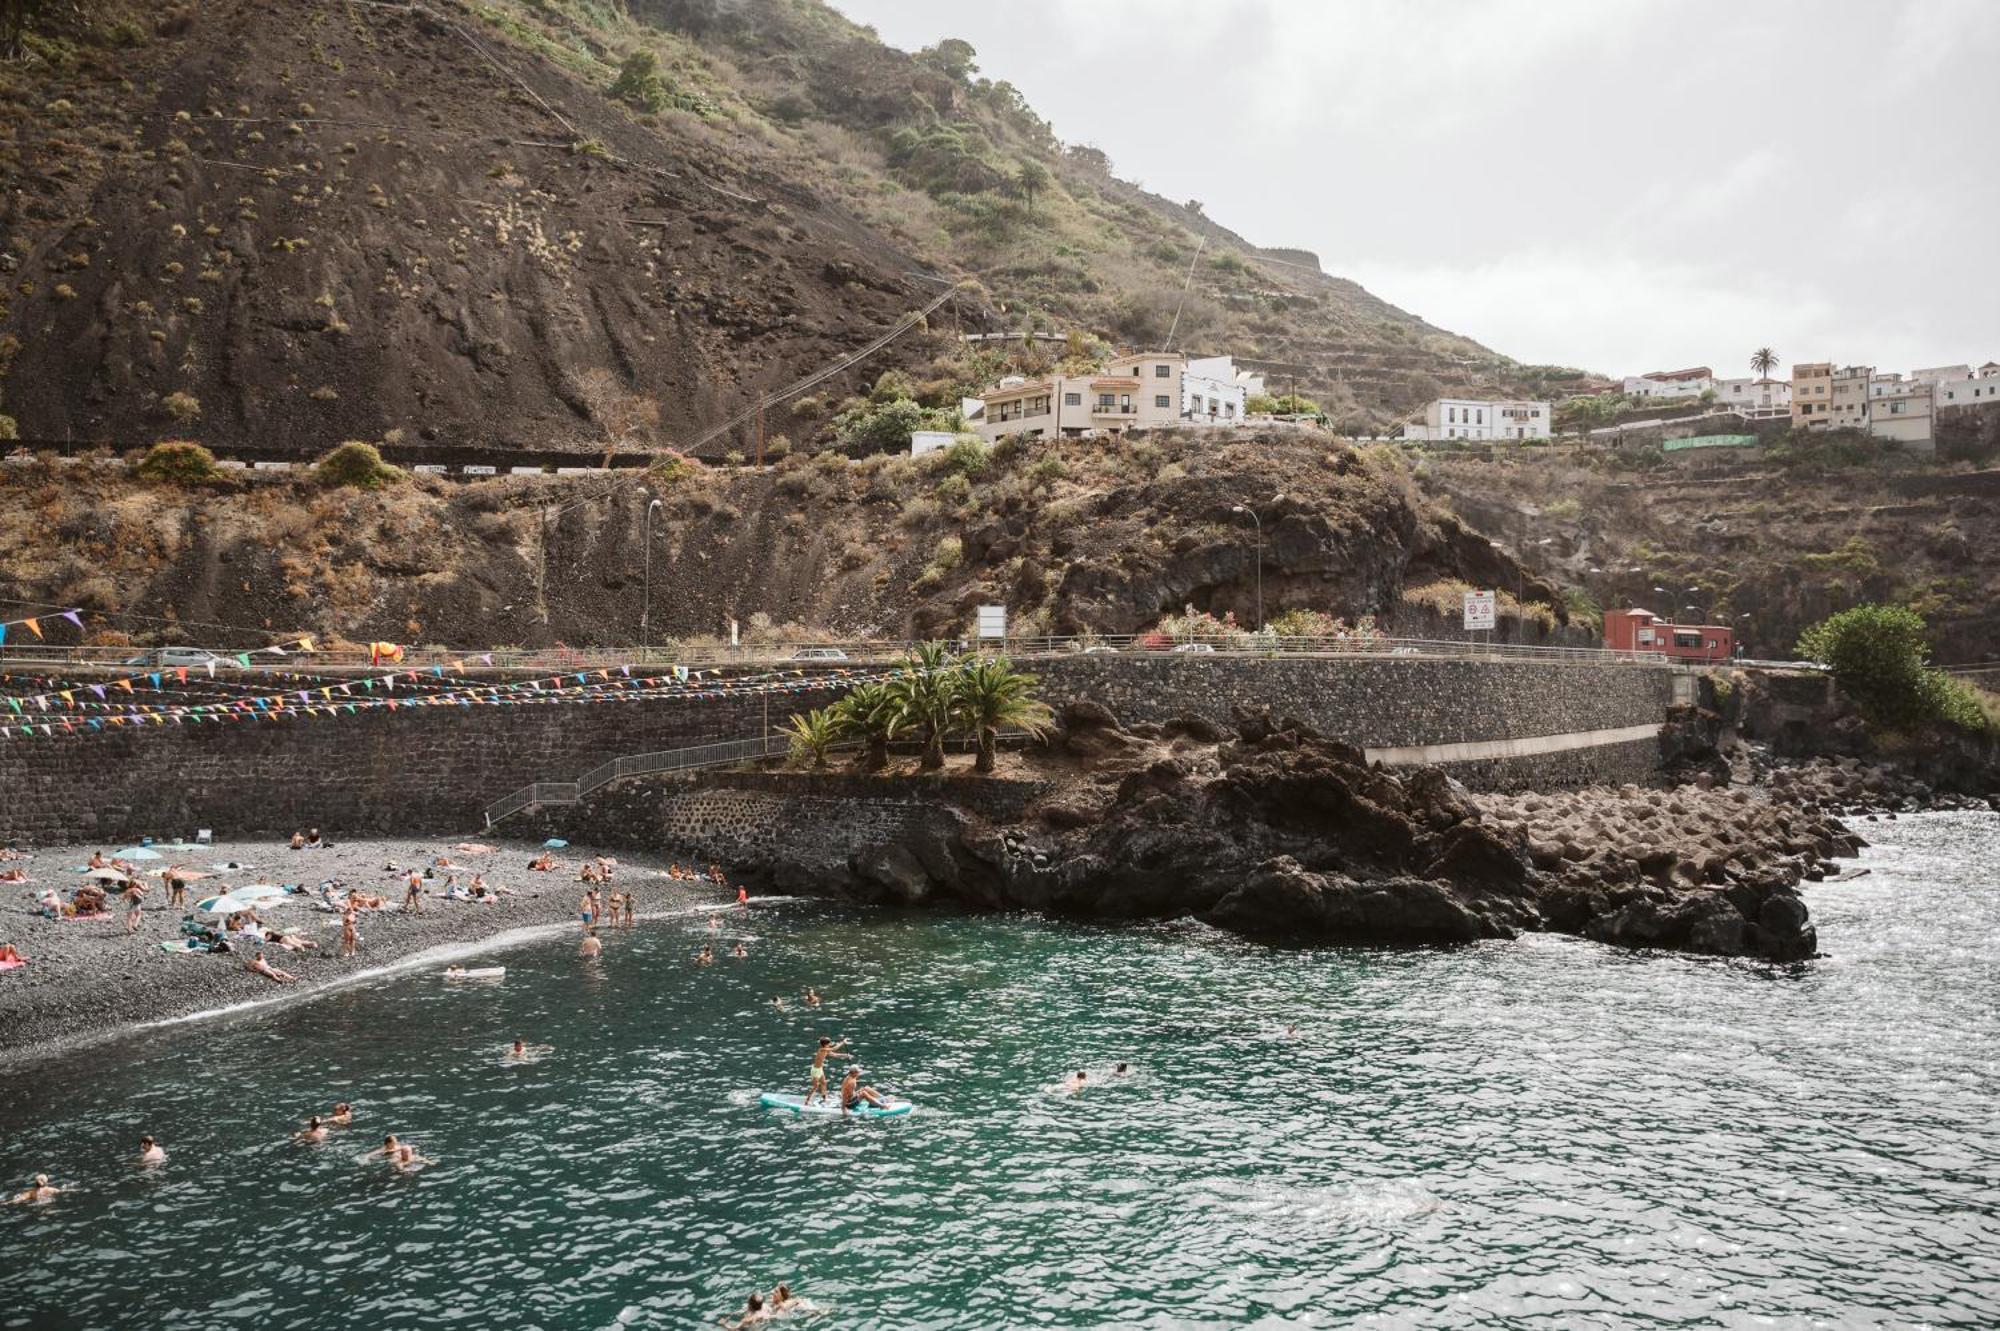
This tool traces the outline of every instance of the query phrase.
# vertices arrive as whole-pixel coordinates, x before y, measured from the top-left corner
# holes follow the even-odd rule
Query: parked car
[[[1213,654],[1216,650],[1212,644],[1200,642],[1190,642],[1177,645],[1172,650],[1176,653],[1207,654]]]
[[[217,668],[237,668],[237,661],[233,658],[203,649],[183,647],[168,647],[149,650],[121,663],[128,666],[184,667],[206,669],[212,661]]]
[[[846,653],[838,648],[826,647],[806,647],[795,651],[790,659],[796,661],[846,661],[848,658]]]

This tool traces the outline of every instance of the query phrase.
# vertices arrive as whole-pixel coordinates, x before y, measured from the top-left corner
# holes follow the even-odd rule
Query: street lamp
[[[1262,540],[1261,519],[1255,511],[1245,505],[1232,505],[1231,512],[1248,515],[1252,520],[1256,531],[1256,558],[1255,575],[1257,631],[1261,634],[1265,626],[1264,605],[1262,587]],[[1280,493],[1273,496],[1271,503],[1281,502],[1285,496]]]
[[[653,514],[663,506],[660,498],[652,498],[646,507],[644,519],[644,587],[640,628],[641,634],[642,661],[650,663],[650,597],[652,550],[651,537]]]

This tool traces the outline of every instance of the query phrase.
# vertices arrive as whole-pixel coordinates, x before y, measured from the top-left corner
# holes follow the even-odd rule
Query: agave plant
[[[1036,738],[1048,732],[1052,714],[1049,707],[1034,697],[1035,676],[1014,670],[1006,657],[991,657],[962,665],[956,675],[952,710],[958,723],[974,733],[977,751],[975,770],[983,774],[994,771],[998,732],[1003,729],[1021,730]]]
[[[904,662],[900,674],[887,686],[894,701],[894,719],[891,734],[914,733],[924,743],[920,766],[927,771],[944,767],[944,743],[953,721],[956,692],[957,662],[942,642],[929,642],[919,645]]]
[[[888,685],[880,682],[858,685],[830,709],[837,739],[841,741],[861,741],[865,746],[862,762],[863,771],[880,771],[888,765],[888,742],[894,731],[898,714],[898,700]]]
[[[794,714],[781,731],[788,736],[788,760],[797,765],[819,769],[825,767],[829,751],[838,738],[838,723],[830,709],[817,708],[801,714]]]

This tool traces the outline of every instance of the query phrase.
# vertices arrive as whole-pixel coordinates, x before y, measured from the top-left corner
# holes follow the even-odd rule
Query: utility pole
[[[640,628],[642,662],[650,662],[650,617],[651,573],[653,549],[652,540],[652,526],[654,513],[662,507],[662,501],[658,498],[651,498],[647,505],[644,516],[644,587]]]
[[[755,451],[756,465],[760,468],[764,465],[765,443],[766,439],[764,407],[760,404],[756,414],[756,447]]]

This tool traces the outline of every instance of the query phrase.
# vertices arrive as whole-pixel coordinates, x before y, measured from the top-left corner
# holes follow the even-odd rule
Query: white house
[[[1934,444],[1935,394],[1938,386],[1934,383],[1904,381],[1900,375],[1876,375],[1870,384],[1867,428],[1872,435],[1927,449]]]
[[[1684,370],[1652,372],[1644,375],[1628,377],[1623,381],[1622,392],[1628,397],[1670,399],[1697,397],[1715,387],[1713,372],[1709,367],[1695,367]]]
[[[1716,379],[1713,384],[1719,404],[1735,408],[1749,413],[1766,412],[1781,414],[1789,413],[1792,387],[1789,381],[1769,378]]]
[[[1070,376],[1053,375],[1031,380],[1015,374],[984,394],[972,428],[990,442],[1015,434],[1033,438],[1078,437],[1087,434],[1122,434],[1128,430],[1162,428],[1180,423],[1186,359],[1177,353],[1152,352],[1114,358],[1096,373]]]
[[[1231,356],[1189,359],[1182,377],[1181,417],[1185,421],[1201,424],[1225,425],[1239,423],[1247,414],[1248,396],[1263,392],[1263,376],[1236,369]]]
[[[1977,403],[2000,402],[2000,363],[1990,362],[1978,369],[1976,377],[1942,380],[1935,385],[1935,403],[1938,408],[1972,405]]]
[[[1424,410],[1422,421],[1405,424],[1402,438],[1413,440],[1435,440],[1452,439],[1485,440],[1545,438],[1550,436],[1551,404],[1544,401],[1440,399],[1429,404]]]

